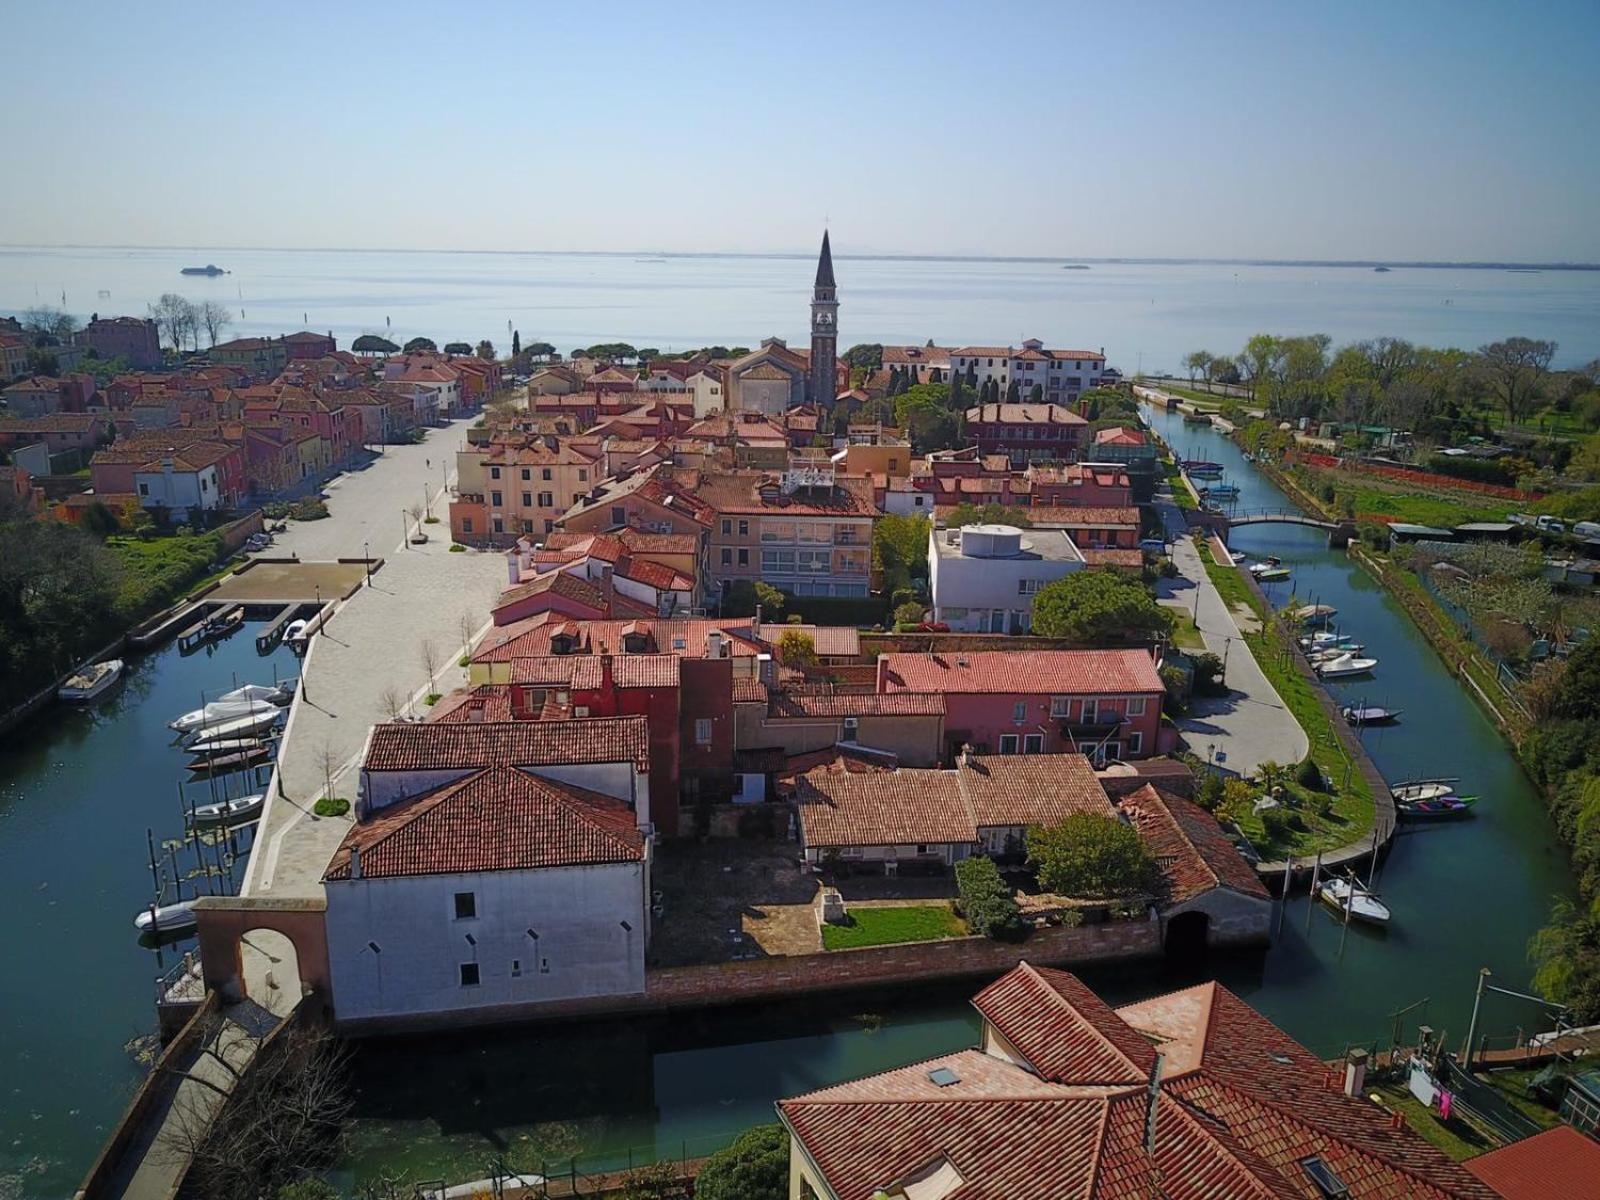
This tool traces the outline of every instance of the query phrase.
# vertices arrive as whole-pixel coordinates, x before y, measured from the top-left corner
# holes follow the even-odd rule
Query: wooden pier
[[[283,608],[258,635],[255,640],[257,652],[264,654],[270,652],[281,639],[288,624],[294,620],[301,607],[300,603],[292,603]]]
[[[243,606],[235,603],[222,605],[210,612],[179,635],[178,644],[181,653],[189,653],[212,640],[230,635],[243,625],[244,617]]]

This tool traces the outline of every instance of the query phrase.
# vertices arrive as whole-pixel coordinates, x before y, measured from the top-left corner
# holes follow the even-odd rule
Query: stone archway
[[[1193,963],[1204,959],[1210,938],[1210,918],[1208,913],[1199,909],[1192,909],[1173,915],[1167,920],[1164,933],[1164,947],[1167,958],[1180,963]]]
[[[195,904],[202,973],[208,989],[216,992],[224,1004],[250,997],[265,1007],[277,1009],[268,1000],[292,1006],[306,990],[319,996],[324,1005],[331,1003],[331,983],[325,923],[326,903],[321,897],[289,900],[236,897],[201,897]]]

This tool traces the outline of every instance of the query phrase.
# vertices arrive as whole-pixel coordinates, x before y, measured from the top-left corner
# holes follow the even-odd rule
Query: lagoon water
[[[79,314],[141,314],[163,291],[222,302],[234,312],[230,336],[276,334],[304,327],[333,333],[343,346],[363,332],[386,333],[399,343],[416,335],[509,346],[511,328],[563,351],[615,339],[664,350],[756,343],[776,334],[798,345],[806,339],[813,260],[808,256],[688,255],[386,251],[0,247],[0,314],[49,303]],[[1556,340],[1558,365],[1578,365],[1600,356],[1600,271],[1413,267],[1323,266],[1085,261],[1071,271],[1060,261],[850,258],[845,238],[834,239],[841,306],[841,347],[860,342],[1014,345],[1035,335],[1053,346],[1102,349],[1125,373],[1180,370],[1183,355],[1198,348],[1235,354],[1252,333],[1328,333],[1337,344],[1380,335],[1402,336],[1422,344],[1471,348],[1512,334]],[[210,262],[231,272],[217,277],[182,277],[180,268]]]

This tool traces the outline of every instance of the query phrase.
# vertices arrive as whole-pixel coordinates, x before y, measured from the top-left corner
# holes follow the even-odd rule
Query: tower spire
[[[822,241],[816,277],[813,286],[831,288],[836,287],[833,270],[828,232],[826,228]]]

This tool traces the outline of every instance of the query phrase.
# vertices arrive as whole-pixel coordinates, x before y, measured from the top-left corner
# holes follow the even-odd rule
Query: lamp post
[[[370,556],[369,543],[364,540],[363,545],[363,559],[365,574],[365,586],[370,587],[371,581],[371,561]]]
[[[402,544],[403,548],[409,548],[409,525],[407,521],[407,514],[404,508],[402,508]]]

